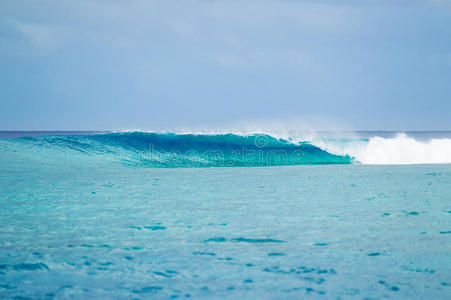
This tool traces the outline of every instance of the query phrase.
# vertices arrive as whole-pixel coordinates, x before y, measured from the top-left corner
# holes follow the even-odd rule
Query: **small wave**
[[[10,265],[0,264],[0,271],[1,269],[6,270],[11,269],[17,271],[32,271],[45,270],[49,270],[49,268],[46,264],[42,263],[23,263],[25,262],[14,265]]]

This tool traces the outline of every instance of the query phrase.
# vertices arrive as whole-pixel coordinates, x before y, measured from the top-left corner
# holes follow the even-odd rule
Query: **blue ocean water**
[[[303,140],[283,139],[266,134],[241,136],[235,134],[207,135],[186,134],[123,133],[41,136],[0,139],[0,298],[35,299],[70,298],[136,298],[253,299],[346,298],[369,299],[392,298],[448,299],[451,292],[451,165],[447,162],[449,133],[409,135],[405,137],[394,134],[365,135]],[[341,143],[349,154],[329,150]],[[394,149],[406,152],[401,157]],[[388,161],[395,164],[379,164]]]

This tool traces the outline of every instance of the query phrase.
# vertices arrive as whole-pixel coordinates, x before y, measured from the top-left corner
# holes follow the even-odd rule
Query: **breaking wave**
[[[110,161],[134,166],[171,168],[172,167],[246,167],[296,165],[345,164],[416,164],[451,163],[451,138],[436,138],[424,140],[414,138],[402,133],[391,137],[372,136],[364,137],[353,136],[348,138],[336,137],[279,137],[267,134],[254,134],[246,135],[230,133],[215,134],[124,132],[99,134],[26,137],[0,140],[0,161],[11,159],[22,161],[28,159],[55,162],[75,161],[79,163],[87,160],[101,162]]]
[[[388,165],[397,164],[447,164],[451,163],[451,138],[435,138],[424,140],[413,138],[404,133],[400,133],[392,137],[385,137],[375,136],[363,139],[343,139],[339,140],[323,139],[314,139],[312,143],[322,149],[336,155],[348,155],[353,158],[358,162],[364,164]]]

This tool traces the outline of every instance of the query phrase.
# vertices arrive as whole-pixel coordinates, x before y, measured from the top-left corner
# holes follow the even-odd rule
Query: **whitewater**
[[[413,137],[409,137],[406,133],[398,133],[395,137],[387,138],[376,136],[365,139],[343,140],[339,141],[320,139],[313,139],[312,143],[324,150],[337,155],[349,155],[362,164],[383,164],[387,165],[396,164],[447,164],[451,163],[451,138],[432,138],[424,140],[418,140]]]

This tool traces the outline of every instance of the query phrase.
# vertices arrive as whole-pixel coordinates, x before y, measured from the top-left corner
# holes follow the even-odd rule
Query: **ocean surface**
[[[308,298],[339,299],[449,299],[451,294],[451,132],[339,132],[257,133],[37,132],[0,132],[0,299],[162,299],[179,298],[210,299],[299,299]]]

